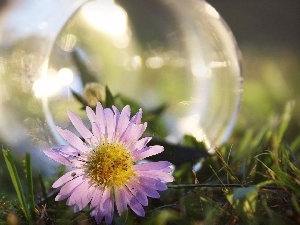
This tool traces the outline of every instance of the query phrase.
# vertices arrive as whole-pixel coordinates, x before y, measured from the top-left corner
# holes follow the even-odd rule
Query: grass
[[[174,183],[169,185],[169,190],[162,193],[162,197],[158,200],[154,199],[150,201],[145,218],[137,218],[130,212],[120,217],[116,216],[113,224],[229,224],[275,224],[279,225],[300,223],[300,179],[299,136],[289,143],[285,141],[285,135],[292,116],[294,102],[288,102],[282,115],[272,118],[259,130],[249,130],[234,144],[230,142],[217,150],[217,154],[204,160],[201,170],[193,174],[191,161],[177,165],[174,175],[177,179]],[[41,188],[37,188],[32,179],[30,161],[30,156],[26,156],[25,164],[27,191],[23,190],[12,156],[8,150],[3,150],[4,157],[18,197],[20,205],[15,202],[5,201],[4,195],[0,200],[0,222],[4,223],[14,216],[19,221],[32,223],[34,218],[44,224],[62,224],[66,223],[79,224],[93,224],[93,219],[88,216],[88,209],[78,214],[73,214],[69,207],[65,206],[65,202],[55,202],[53,192],[46,186],[48,192],[45,199],[37,196],[44,196]],[[48,178],[40,177],[40,181]]]
[[[248,55],[244,60],[245,76],[245,92],[239,119],[233,134],[227,143],[217,149],[215,155],[201,160],[202,166],[200,170],[196,172],[192,170],[193,162],[183,162],[178,160],[174,174],[176,181],[170,185],[168,191],[162,192],[160,199],[151,199],[144,218],[137,217],[130,211],[120,217],[116,214],[113,224],[118,225],[126,224],[189,225],[268,225],[300,224],[300,162],[299,109],[297,105],[297,94],[293,85],[297,86],[295,75],[299,73],[290,61],[277,58],[267,59],[261,56],[259,63],[252,61],[258,54]],[[3,154],[6,164],[2,164],[1,173],[5,181],[4,187],[0,192],[0,224],[26,224],[30,223],[47,224],[94,224],[94,219],[89,217],[89,208],[80,213],[74,214],[71,208],[66,206],[65,201],[55,203],[54,198],[57,192],[50,188],[52,182],[64,172],[64,168],[58,168],[56,176],[51,178],[38,174],[32,173],[30,156],[26,154],[25,163],[14,159],[9,150],[3,150]],[[192,148],[201,149],[202,144],[197,142],[190,137],[186,137],[184,144]],[[286,73],[291,75],[290,80],[281,81]],[[249,74],[256,74],[252,78]],[[193,157],[193,150],[189,154]],[[9,189],[10,184],[14,191]],[[279,88],[283,93],[278,93]]]

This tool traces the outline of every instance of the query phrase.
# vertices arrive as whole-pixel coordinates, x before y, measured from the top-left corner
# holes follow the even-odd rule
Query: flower
[[[86,127],[80,117],[68,110],[68,115],[73,125],[84,140],[68,130],[57,127],[57,132],[72,146],[64,146],[56,147],[43,151],[48,157],[72,169],[57,180],[52,186],[54,188],[62,187],[54,200],[59,201],[67,198],[66,204],[70,206],[74,204],[74,212],[80,211],[90,203],[91,212],[91,216],[95,217],[97,223],[100,223],[104,218],[107,225],[112,222],[115,204],[119,216],[127,209],[127,205],[139,216],[144,216],[145,212],[143,206],[148,206],[148,197],[156,198],[160,197],[158,191],[162,191],[167,189],[165,182],[172,182],[174,179],[171,173],[170,163],[166,161],[138,163],[137,162],[150,156],[160,153],[164,150],[162,146],[157,145],[153,146],[146,146],[152,137],[141,137],[147,127],[147,123],[141,123],[142,113],[141,109],[130,119],[130,106],[125,106],[121,112],[114,106],[111,108],[104,108],[98,102],[95,112],[89,107],[86,107],[86,112],[91,124],[91,131]]]
[[[104,85],[99,84],[101,83],[95,82],[90,82],[85,85],[83,92],[83,96],[88,106],[95,108],[98,102],[103,103],[101,102],[105,102],[105,100],[106,94]]]

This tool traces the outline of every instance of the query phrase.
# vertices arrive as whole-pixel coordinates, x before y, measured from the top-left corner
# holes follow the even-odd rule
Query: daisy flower
[[[104,108],[98,102],[95,112],[89,107],[86,107],[87,116],[91,124],[91,130],[86,127],[80,117],[68,110],[68,114],[70,120],[82,138],[68,130],[57,127],[57,131],[71,146],[66,146],[54,147],[44,152],[48,157],[66,166],[71,168],[71,170],[58,179],[51,187],[61,189],[55,200],[58,201],[68,198],[66,204],[73,207],[75,212],[80,211],[89,204],[92,215],[98,224],[104,219],[107,224],[111,224],[115,207],[119,215],[126,211],[128,206],[139,216],[145,216],[145,212],[143,206],[148,206],[148,197],[156,198],[160,197],[158,191],[162,191],[167,189],[166,182],[171,182],[175,179],[170,174],[172,170],[169,162],[165,161],[141,163],[136,163],[141,160],[153,155],[160,153],[164,150],[162,146],[157,145],[153,146],[146,146],[152,137],[141,137],[147,127],[147,123],[141,123],[142,113],[141,109],[130,119],[130,107],[126,105],[120,113],[116,107],[108,108]]]

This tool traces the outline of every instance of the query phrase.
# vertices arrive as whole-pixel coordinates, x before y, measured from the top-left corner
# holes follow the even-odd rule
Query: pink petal
[[[174,177],[168,173],[162,172],[164,171],[153,170],[151,171],[139,171],[139,174],[142,176],[144,176],[152,178],[159,179],[164,182],[172,182],[174,181]]]
[[[136,124],[140,124],[141,123],[142,113],[142,109],[138,109],[140,110],[134,115],[130,121],[131,122]]]
[[[67,158],[54,151],[51,149],[49,150],[45,150],[43,151],[44,153],[45,154],[50,158],[55,161],[66,166],[72,167],[73,165]]]
[[[72,164],[67,166],[74,167],[81,167],[86,161],[88,157],[85,153],[83,153],[76,149],[70,146],[58,146],[60,147],[55,147],[51,149],[53,152],[63,157],[68,160],[68,161]]]
[[[88,106],[86,106],[86,112],[91,124],[96,122],[96,115],[94,111]]]
[[[145,212],[142,206],[138,201],[127,188],[124,188],[124,190],[126,201],[130,207],[138,216],[142,216],[143,217],[145,216]]]
[[[58,194],[55,198],[55,201],[60,201],[70,196],[77,186],[83,182],[82,177],[84,176],[80,176],[80,177],[75,178],[67,183],[63,186]]]
[[[62,176],[57,180],[53,183],[52,188],[57,188],[63,185],[71,180],[75,177],[80,176],[78,175],[82,175],[86,172],[82,169],[77,169],[70,171],[65,174]]]
[[[135,197],[139,202],[141,204],[145,206],[149,205],[148,204],[148,200],[147,197],[143,191],[141,190],[139,185],[132,181],[131,181],[126,184],[126,185],[128,189]]]
[[[127,128],[130,122],[129,123],[130,112],[130,108],[128,105],[124,107],[121,113],[117,122],[117,126],[116,130],[117,138],[120,138],[123,134]]]
[[[104,137],[101,132],[99,127],[98,124],[94,123],[92,125],[92,131],[94,135],[92,141],[93,145],[96,146],[100,144],[100,140],[104,139]]]
[[[166,184],[161,182],[159,179],[151,177],[145,176],[142,174],[140,174],[139,180],[141,185],[144,186],[145,186],[151,189],[155,190],[164,191],[162,190],[167,190],[167,188]]]
[[[108,143],[109,143],[113,142],[115,135],[116,124],[115,123],[114,114],[111,109],[107,108],[105,109],[104,110],[104,114],[106,122],[107,139]]]
[[[83,142],[82,140],[73,133],[71,131],[62,129],[60,127],[56,127],[58,133],[69,143],[74,147],[80,151],[85,152],[89,152],[90,150]]]
[[[112,218],[113,208],[113,204],[111,196],[110,188],[103,188],[105,189],[97,190],[91,202],[91,208],[95,208],[94,209],[91,213],[92,216],[95,216],[96,221],[99,222],[103,219],[103,216],[105,216],[105,219],[107,223],[110,223]]]
[[[103,195],[104,190],[103,188],[100,188],[96,189],[91,202],[91,208],[93,208],[97,207],[100,203],[102,198],[102,193]]]
[[[127,205],[125,195],[122,189],[123,188],[116,188],[114,189],[115,195],[115,200],[117,208],[117,210],[120,216],[121,216],[123,212],[127,210]]]
[[[173,171],[174,170],[170,167],[168,167],[161,170],[161,171],[171,174]]]
[[[134,132],[133,133],[131,137],[132,142],[136,143],[138,141],[145,131],[147,127],[147,123],[143,123],[145,124],[141,124],[137,125],[136,131]]]
[[[112,106],[113,114],[114,114],[115,128],[117,128],[118,120],[119,122],[120,113],[118,109],[114,106]]]
[[[108,203],[109,205],[109,201],[111,198],[111,188],[105,188],[105,189],[103,193],[100,205],[100,210],[104,212],[106,211],[107,205]]]
[[[154,145],[156,146],[151,146],[144,151],[145,150],[135,151],[133,152],[132,155],[134,159],[134,161],[138,161],[148,157],[154,155],[158,154],[164,151],[163,147],[158,145]]]
[[[57,147],[53,147],[52,150],[56,152],[61,155],[62,155],[67,158],[71,161],[72,160],[77,161],[75,160],[80,161],[82,162],[87,160],[88,158],[88,154],[77,149],[71,146],[61,146]]]
[[[167,168],[169,168],[171,165],[172,164],[166,161],[160,161],[158,162],[150,162],[134,165],[134,170],[138,170],[142,171],[149,170],[161,170]]]
[[[99,143],[100,138],[102,138],[101,136],[101,132],[99,127],[96,121],[96,116],[94,112],[91,108],[87,106],[86,109],[87,115],[90,121],[92,128],[92,132],[94,136],[92,140],[92,141],[94,145],[98,145]]]
[[[71,195],[72,191],[71,193],[66,194],[68,195],[63,195],[57,194],[56,198],[55,196],[55,201],[59,201],[63,200]]]
[[[67,157],[72,156],[77,156],[79,152],[80,155],[81,153],[82,152],[77,149],[71,146],[60,146],[58,147],[54,147],[51,149],[62,155]]]
[[[98,224],[103,220],[104,216],[103,212],[102,212],[99,210],[95,210],[91,212],[91,216],[94,216],[97,223]]]
[[[105,208],[106,212],[105,213],[105,220],[106,224],[111,224],[113,216],[114,210],[114,203],[113,198],[109,198],[108,201],[107,206]]]
[[[118,142],[119,140],[119,136],[117,135],[119,135],[117,131],[117,129],[119,121],[120,115],[120,111],[114,106],[112,106],[112,107],[114,114],[114,125],[115,123],[114,131],[115,135],[114,136],[114,141]]]
[[[68,199],[67,201],[67,205],[72,205],[77,204],[80,208],[80,200],[82,195],[91,185],[91,183],[89,179],[86,179],[86,180],[76,187],[76,188],[72,193]]]
[[[130,150],[133,151],[139,151],[144,148],[146,147],[146,146],[152,138],[153,137],[145,137],[135,142],[133,146],[130,147]]]
[[[113,105],[112,104],[112,108],[114,113],[117,117],[118,118],[120,114],[119,110]]]
[[[151,197],[152,198],[158,198],[160,197],[159,193],[155,190],[150,188],[151,187],[145,186],[142,184],[140,184],[141,188],[147,196]]]
[[[125,132],[123,134],[120,139],[123,143],[124,141],[124,146],[127,147],[131,146],[133,144],[141,137],[145,130],[147,126],[147,124],[146,123],[137,125],[132,123],[130,123]]]
[[[62,187],[60,190],[59,194],[63,196],[69,195],[73,192],[75,188],[86,180],[86,176],[83,175],[83,176],[76,177],[72,180],[67,183],[63,186]]]
[[[91,144],[91,140],[93,135],[92,134],[86,127],[80,117],[79,117],[74,113],[71,111],[69,111],[67,112],[70,119],[70,120],[76,129],[83,138],[90,144]]]
[[[97,123],[101,133],[100,137],[105,136],[106,138],[106,121],[105,119],[102,105],[99,102],[96,107],[96,123]]]
[[[95,190],[95,186],[93,185],[94,186],[90,186],[87,190],[83,192],[81,197],[79,201],[81,202],[74,206],[76,207],[74,208],[75,212],[81,211],[91,200],[92,199],[91,192],[92,194]]]
[[[87,193],[86,198],[90,200],[88,201],[91,201],[93,199],[94,195],[97,190],[98,189],[100,188],[96,185],[94,185],[90,187]]]
[[[157,189],[155,183],[159,182],[160,183],[164,185],[165,186],[163,186],[159,184],[160,188],[167,188],[165,184],[162,183],[158,180],[152,180],[150,186],[148,183],[144,183],[142,182],[146,180],[136,179],[138,180],[134,180],[136,186],[141,190],[148,196],[154,198],[159,198],[160,196],[158,192],[156,191]],[[148,178],[151,179],[153,178]],[[147,182],[149,182],[148,180]]]

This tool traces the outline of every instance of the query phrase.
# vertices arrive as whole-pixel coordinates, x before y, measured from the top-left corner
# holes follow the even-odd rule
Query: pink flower
[[[82,137],[86,141],[83,141],[71,131],[62,129],[57,127],[58,133],[72,146],[64,146],[56,147],[43,151],[48,157],[72,169],[57,180],[52,187],[57,188],[61,187],[60,191],[54,200],[59,201],[67,198],[67,205],[74,205],[74,212],[80,211],[89,204],[91,209],[91,216],[95,217],[98,224],[104,219],[107,224],[111,224],[114,211],[114,204],[120,216],[127,209],[127,205],[139,216],[144,216],[145,212],[143,207],[148,205],[148,197],[156,198],[160,197],[158,191],[162,191],[167,189],[165,182],[171,182],[175,179],[170,175],[171,171],[171,165],[168,161],[151,162],[136,164],[139,161],[153,155],[160,153],[164,150],[162,146],[157,145],[153,146],[146,146],[152,137],[141,137],[145,130],[147,125],[146,123],[141,124],[142,113],[141,109],[130,119],[130,107],[126,105],[120,113],[116,107],[102,109],[102,105],[98,103],[96,109],[96,113],[89,107],[85,108],[91,124],[91,131],[86,127],[81,119],[77,115],[68,110],[68,115],[72,123]]]

